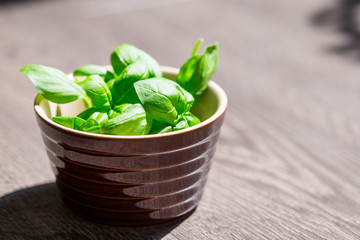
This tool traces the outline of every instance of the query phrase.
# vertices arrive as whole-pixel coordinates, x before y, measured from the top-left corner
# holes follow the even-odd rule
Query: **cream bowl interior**
[[[94,137],[107,138],[151,138],[155,136],[159,137],[184,133],[204,126],[214,121],[218,118],[225,112],[227,105],[227,98],[225,93],[219,85],[212,81],[210,81],[207,89],[196,104],[192,107],[191,112],[195,114],[201,121],[201,123],[189,128],[173,132],[153,135],[127,136],[98,134],[89,133],[68,128],[56,123],[51,120],[51,117],[58,116],[75,116],[85,109],[84,103],[80,100],[75,101],[67,104],[57,104],[50,102],[38,94],[35,100],[34,105],[35,111],[44,121],[53,126],[60,129],[82,135],[86,135]],[[170,67],[164,67],[163,65],[162,69],[164,77],[173,80],[175,80],[178,73],[179,69]]]

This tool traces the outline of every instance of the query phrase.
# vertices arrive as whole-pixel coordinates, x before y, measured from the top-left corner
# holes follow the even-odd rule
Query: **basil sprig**
[[[201,95],[206,90],[208,82],[217,67],[218,49],[218,43],[207,46],[203,54],[197,55],[197,50],[203,40],[201,38],[194,47],[192,56],[181,68],[176,82],[162,77],[162,73],[159,64],[149,55],[143,51],[129,44],[122,44],[113,51],[110,57],[113,71],[101,66],[89,64],[77,68],[72,74],[77,77],[74,82],[63,72],[57,69],[42,65],[28,65],[19,70],[29,77],[41,95],[49,101],[59,104],[68,103],[80,99],[87,103],[87,108],[76,116],[58,116],[51,118],[54,122],[69,128],[86,132],[119,135],[139,135],[164,133],[184,129],[200,123],[199,119],[190,111],[193,104]]]
[[[194,48],[192,57],[182,66],[178,75],[176,82],[191,94],[193,95],[195,99],[198,99],[201,94],[207,89],[208,82],[214,73],[217,67],[218,59],[218,42],[212,45],[206,46],[204,53],[200,55],[196,55],[197,49],[202,42],[201,38],[197,43]]]

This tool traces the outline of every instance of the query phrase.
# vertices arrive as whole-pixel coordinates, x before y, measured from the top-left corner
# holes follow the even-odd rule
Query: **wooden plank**
[[[293,2],[284,0],[199,1],[117,1],[111,0],[101,1],[19,1],[0,5],[0,111],[0,239],[7,239],[210,239],[360,239],[360,190],[359,162],[360,150],[360,69],[358,63],[348,58],[326,51],[330,45],[342,42],[342,36],[311,24],[314,14],[332,6],[325,0]],[[195,212],[183,221],[153,228],[127,229],[98,225],[74,216],[60,201],[34,116],[32,104],[36,91],[28,80],[18,72],[19,67],[32,63],[47,64],[68,72],[85,63],[108,64],[110,51],[120,43],[129,42],[149,52],[163,65],[179,67],[189,56],[197,37],[204,37],[207,43],[220,41],[220,65],[214,78],[226,91],[229,98],[229,108],[203,198]]]

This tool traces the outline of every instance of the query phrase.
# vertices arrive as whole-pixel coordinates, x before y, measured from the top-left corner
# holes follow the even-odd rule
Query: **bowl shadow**
[[[102,225],[85,220],[72,213],[63,203],[59,196],[55,183],[47,183],[16,191],[0,198],[0,231],[1,239],[155,239],[161,239],[184,221],[184,218],[176,221],[161,225],[152,227],[134,228],[122,228]]]

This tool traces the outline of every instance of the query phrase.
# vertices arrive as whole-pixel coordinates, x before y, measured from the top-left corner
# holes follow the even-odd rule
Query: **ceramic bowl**
[[[151,225],[173,220],[186,215],[196,208],[202,194],[223,121],[227,105],[227,98],[223,90],[215,83],[210,80],[208,88],[191,111],[203,121],[195,126],[175,132],[152,135],[136,136],[120,136],[88,133],[63,127],[49,119],[56,114],[60,114],[68,116],[75,115],[84,109],[83,103],[79,101],[67,104],[57,105],[49,102],[40,95],[36,97],[34,106],[37,120],[50,162],[55,175],[60,194],[65,203],[76,213],[91,220],[102,223],[129,227]],[[164,77],[171,79],[175,79],[179,69],[163,67]]]

